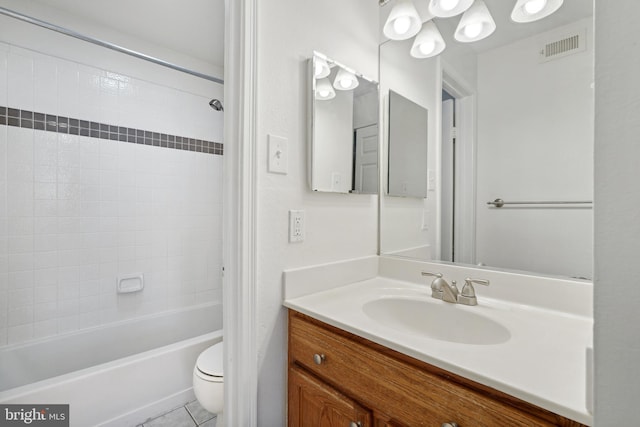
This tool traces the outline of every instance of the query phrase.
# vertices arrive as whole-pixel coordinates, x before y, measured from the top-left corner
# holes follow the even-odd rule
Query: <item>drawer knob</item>
[[[443,423],[441,427],[458,427],[458,424],[454,422],[450,422],[446,423]]]
[[[315,364],[320,365],[324,362],[326,357],[325,356],[324,354],[319,354],[315,353],[313,357]]]
[[[354,421],[350,422],[350,427],[362,427],[362,423],[360,421],[356,422],[352,422]]]

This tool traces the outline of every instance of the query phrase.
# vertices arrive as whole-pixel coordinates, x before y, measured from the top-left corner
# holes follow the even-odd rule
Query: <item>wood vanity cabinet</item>
[[[455,422],[460,427],[478,427],[548,426],[579,427],[583,425],[486,386],[474,382],[316,320],[290,309],[289,318],[288,427],[415,427],[419,426],[440,427],[444,424]]]

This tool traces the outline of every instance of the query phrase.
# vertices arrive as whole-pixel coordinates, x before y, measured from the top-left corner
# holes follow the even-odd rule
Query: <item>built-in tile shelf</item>
[[[218,155],[223,155],[223,144],[216,142],[160,133],[147,130],[130,128],[84,120],[13,108],[0,105],[0,125],[4,125],[73,135],[146,145]]]

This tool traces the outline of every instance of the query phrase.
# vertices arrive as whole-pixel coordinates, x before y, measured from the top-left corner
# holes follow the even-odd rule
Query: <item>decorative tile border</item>
[[[223,144],[215,142],[159,133],[146,130],[122,127],[101,123],[23,110],[0,106],[0,125],[4,125],[39,130],[76,135],[109,140],[140,144],[166,148],[199,152],[217,155],[223,155]]]

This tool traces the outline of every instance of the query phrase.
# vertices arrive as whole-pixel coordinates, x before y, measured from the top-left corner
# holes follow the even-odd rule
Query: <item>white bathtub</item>
[[[200,352],[222,339],[222,305],[209,304],[196,307],[143,318],[56,337],[22,345],[10,346],[0,350],[0,403],[70,404],[71,426],[134,426],[150,417],[193,399],[192,382],[192,369]]]

